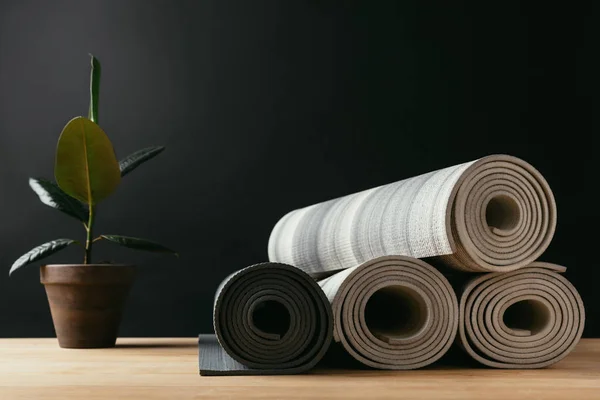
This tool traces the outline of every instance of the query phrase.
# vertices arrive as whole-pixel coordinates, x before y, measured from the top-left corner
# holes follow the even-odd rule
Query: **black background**
[[[116,194],[98,207],[97,231],[151,238],[180,251],[180,258],[129,251],[100,242],[94,253],[102,260],[133,262],[141,266],[122,324],[122,336],[191,336],[210,330],[213,293],[220,280],[232,271],[266,259],[267,237],[278,218],[291,209],[495,153],[507,153],[526,159],[542,172],[555,192],[560,218],[554,240],[543,259],[568,266],[567,277],[579,288],[589,315],[584,336],[600,337],[597,242],[600,218],[597,194],[598,103],[597,22],[592,9],[579,2],[480,2],[470,7],[459,2],[399,1],[330,2],[326,1],[0,1],[0,267],[0,336],[52,336],[53,328],[37,266],[30,266],[8,278],[9,267],[18,256],[36,245],[58,237],[83,238],[83,229],[77,222],[41,204],[26,182],[29,176],[53,176],[54,149],[62,127],[72,117],[88,113],[89,52],[99,57],[103,67],[99,120],[121,157],[147,145],[166,144],[165,152],[124,179]],[[82,262],[81,250],[72,248],[52,257],[49,262]]]

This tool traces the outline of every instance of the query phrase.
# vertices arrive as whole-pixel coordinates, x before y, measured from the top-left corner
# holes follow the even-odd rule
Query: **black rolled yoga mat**
[[[384,369],[415,369],[431,364],[443,356],[453,343],[456,335],[459,319],[457,298],[447,279],[436,269],[422,260],[401,256],[384,256],[366,262],[356,267],[341,271],[319,282],[332,305],[334,320],[334,337],[353,358],[370,367]]]
[[[567,269],[550,263],[535,262],[520,270],[507,273],[492,273],[475,277],[466,284],[460,296],[460,319],[458,341],[460,345],[472,358],[489,367],[515,369],[547,367],[559,361],[572,351],[581,337],[585,321],[585,312],[582,300],[574,286],[560,274]]]
[[[314,280],[305,273],[289,265],[278,263],[262,263],[245,268],[227,277],[217,289],[213,317],[215,335],[199,335],[199,363],[201,375],[235,375],[290,374],[305,372],[314,366],[324,355],[331,344],[333,327],[331,307],[324,293]]]

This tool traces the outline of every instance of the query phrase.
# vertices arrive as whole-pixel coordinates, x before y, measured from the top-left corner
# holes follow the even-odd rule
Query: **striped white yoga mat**
[[[291,264],[309,273],[316,274],[353,267],[374,258],[389,255],[400,255],[422,258],[436,256],[447,265],[462,270],[476,272],[507,272],[530,264],[547,248],[553,236],[556,224],[556,207],[553,195],[546,181],[538,171],[526,162],[511,156],[495,155],[444,169],[292,211],[278,222],[271,233],[268,250],[270,260]]]

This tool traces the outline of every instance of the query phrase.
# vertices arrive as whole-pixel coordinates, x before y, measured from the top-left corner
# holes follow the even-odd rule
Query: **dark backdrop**
[[[180,259],[125,250],[101,242],[94,253],[102,259],[138,263],[142,268],[130,297],[121,333],[133,336],[190,336],[210,330],[213,293],[220,280],[232,271],[266,259],[268,234],[280,216],[292,209],[494,153],[508,153],[528,160],[544,174],[555,192],[560,218],[554,240],[543,259],[569,266],[567,276],[581,291],[588,312],[585,336],[600,336],[600,292],[595,288],[600,277],[596,256],[597,236],[582,230],[600,225],[597,197],[598,96],[597,25],[593,11],[571,2],[482,2],[470,7],[455,2],[385,1],[343,2],[321,1],[46,1],[0,0],[0,319],[0,336],[53,336],[47,301],[35,265],[8,277],[9,267],[16,258],[37,244],[59,237],[82,238],[82,227],[77,222],[41,204],[26,182],[29,176],[53,176],[54,148],[63,125],[73,116],[87,114],[90,51],[103,62],[99,121],[114,143],[118,158],[147,145],[164,144],[168,150],[127,177],[114,195],[98,207],[98,231],[151,238],[179,250]],[[75,247],[52,257],[51,262],[80,262],[83,254]]]

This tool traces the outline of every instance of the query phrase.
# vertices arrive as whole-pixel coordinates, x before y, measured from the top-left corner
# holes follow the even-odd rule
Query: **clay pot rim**
[[[130,284],[134,281],[136,266],[132,264],[50,264],[40,266],[40,282],[45,285],[52,284],[82,285]]]

